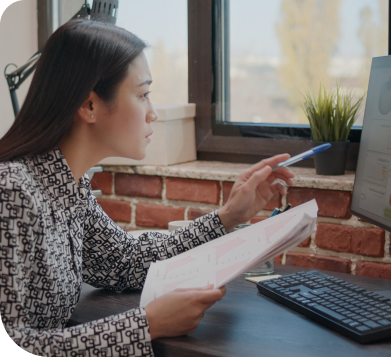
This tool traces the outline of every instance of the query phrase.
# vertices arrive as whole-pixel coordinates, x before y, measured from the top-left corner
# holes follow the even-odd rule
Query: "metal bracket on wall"
[[[103,172],[103,171],[102,167],[98,166],[97,166],[90,168],[87,172],[88,175],[90,180],[91,182],[91,180],[94,175],[94,173],[99,172]],[[102,195],[102,191],[100,190],[92,190],[92,191],[95,196],[100,195]]]

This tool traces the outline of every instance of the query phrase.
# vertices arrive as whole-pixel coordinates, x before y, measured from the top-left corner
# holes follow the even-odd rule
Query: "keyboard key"
[[[391,321],[384,319],[380,320],[379,320],[376,322],[384,326],[387,326],[391,325]]]
[[[382,312],[378,313],[379,316],[383,316],[388,315],[388,312]]]
[[[349,324],[349,326],[354,327],[355,327],[359,325],[361,324],[357,322],[353,322]]]
[[[342,321],[342,323],[349,324],[355,322],[351,319],[346,319]]]
[[[365,289],[360,287],[358,287],[354,290],[359,293],[366,291],[365,290]]]
[[[268,287],[272,289],[280,288],[279,287],[279,285],[273,283],[271,284],[267,284],[267,288]]]
[[[324,287],[326,288],[316,289],[311,291],[311,293],[318,295],[328,293],[332,291],[331,289]]]
[[[300,288],[295,287],[292,287],[288,289],[294,293],[302,291],[300,289]]]
[[[368,322],[364,322],[364,326],[365,325],[371,328],[376,328],[381,327],[381,325],[375,322],[371,321],[366,321]]]
[[[322,313],[335,319],[341,321],[346,317],[336,312],[331,310],[326,307],[320,305],[316,305],[312,307],[314,309],[321,312]]]
[[[315,296],[307,292],[304,292],[300,293],[300,295],[308,299],[316,298],[315,297]]]
[[[347,312],[348,311],[342,308],[338,308],[340,309],[334,310],[339,313]]]
[[[358,319],[357,320],[357,321],[362,323],[368,321],[368,319],[364,318],[360,318]]]
[[[379,303],[375,305],[374,306],[374,307],[381,308],[387,307],[388,306],[384,303]]]
[[[347,317],[352,318],[358,317],[358,315],[353,313],[348,313],[350,314],[346,314]]]
[[[362,332],[364,332],[370,330],[367,326],[357,326],[356,329]]]

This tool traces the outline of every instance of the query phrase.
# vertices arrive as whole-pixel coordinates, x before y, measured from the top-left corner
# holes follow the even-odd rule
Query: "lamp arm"
[[[14,64],[9,64],[5,67],[4,74],[9,88],[13,109],[15,117],[19,111],[19,107],[18,100],[16,95],[16,91],[19,87],[31,74],[35,69],[43,49],[42,46],[29,60],[28,62],[7,75],[7,68],[11,65],[18,67]],[[90,9],[89,5],[86,0],[81,9],[70,19],[77,19],[82,18],[87,19],[90,14]]]

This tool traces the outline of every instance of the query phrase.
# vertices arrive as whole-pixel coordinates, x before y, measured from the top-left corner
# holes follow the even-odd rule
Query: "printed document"
[[[140,306],[145,306],[151,301],[178,288],[193,288],[204,287],[212,283],[216,288],[221,287],[254,267],[271,259],[287,250],[296,246],[311,235],[316,229],[316,221],[318,209],[315,199],[299,206],[250,226],[230,233],[171,258],[156,262],[151,264],[141,296]]]

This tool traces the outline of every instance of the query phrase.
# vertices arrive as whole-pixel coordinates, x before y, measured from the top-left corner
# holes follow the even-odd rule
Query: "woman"
[[[152,122],[157,119],[157,114],[148,96],[152,79],[144,53],[145,43],[129,32],[113,26],[90,21],[76,20],[63,25],[49,39],[39,61],[27,97],[12,127],[0,141],[0,238],[1,266],[0,301],[2,321],[8,333],[19,346],[37,355],[74,355],[81,352],[90,355],[153,355],[150,339],[166,336],[176,336],[193,332],[205,310],[223,297],[226,288],[215,289],[211,286],[200,289],[181,289],[160,297],[146,306],[75,327],[65,327],[78,301],[82,282],[116,291],[126,288],[142,288],[150,263],[175,255],[175,244],[181,244],[190,249],[195,240],[202,243],[221,236],[238,224],[251,219],[276,192],[285,193],[285,186],[274,182],[277,177],[290,184],[293,174],[286,168],[273,173],[271,167],[287,159],[290,155],[282,155],[260,162],[243,173],[235,184],[227,204],[219,210],[197,219],[188,227],[194,238],[184,239],[176,231],[168,235],[147,232],[137,239],[116,225],[102,210],[92,193],[86,171],[105,157],[118,156],[143,160],[152,132]]]

